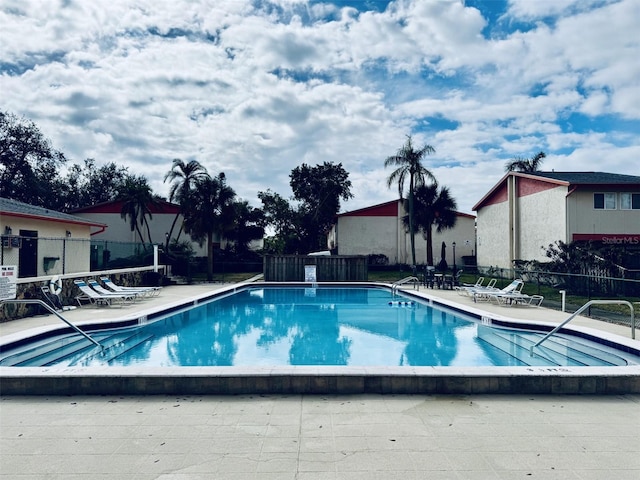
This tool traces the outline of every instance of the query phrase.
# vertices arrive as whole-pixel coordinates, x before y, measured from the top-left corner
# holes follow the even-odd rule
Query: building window
[[[616,210],[616,193],[594,193],[594,209]]]
[[[640,208],[640,193],[620,193],[620,208],[624,210],[632,210],[630,209],[639,210]]]

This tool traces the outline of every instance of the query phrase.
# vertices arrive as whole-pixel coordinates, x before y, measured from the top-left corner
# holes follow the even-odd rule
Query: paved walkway
[[[0,479],[212,479],[367,479],[612,479],[640,479],[640,395],[600,397],[586,396],[424,396],[418,395],[396,396],[247,396],[48,397],[0,397]],[[166,288],[160,298],[143,305],[122,308],[78,310],[68,313],[77,322],[86,317],[86,310],[105,316],[132,314],[134,309],[152,308],[151,302],[170,302],[213,288],[208,286]],[[502,314],[539,315],[549,319],[555,313],[541,309],[510,309]],[[54,319],[43,316],[25,321],[20,328],[46,328]],[[2,324],[0,330],[2,336],[15,334],[18,325]]]

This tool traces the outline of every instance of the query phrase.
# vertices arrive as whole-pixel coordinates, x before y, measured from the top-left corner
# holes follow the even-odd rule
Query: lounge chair
[[[492,292],[499,290],[495,286],[497,279],[493,278],[485,285],[481,285],[477,286],[473,285],[459,287],[456,289],[459,295],[473,296],[476,293],[481,294],[479,293]]]
[[[472,288],[481,288],[483,283],[484,283],[484,277],[480,276],[476,281],[476,284],[464,283],[462,285],[456,286],[453,288],[461,295],[466,295],[465,289]]]
[[[521,279],[515,279],[509,284],[505,287],[501,289],[477,289],[472,292],[473,302],[481,301],[489,301],[493,295],[500,294],[516,293],[520,293],[524,283]]]
[[[530,295],[519,292],[509,292],[507,293],[495,293],[489,294],[489,300],[495,300],[500,305],[514,306],[517,305],[525,305],[537,307],[541,305],[544,297],[540,295]]]
[[[147,296],[158,296],[160,293],[162,287],[129,287],[118,285],[116,284],[107,277],[100,277],[100,280],[104,283],[106,287],[117,293],[126,293],[130,292],[137,293],[141,293]]]
[[[67,306],[63,305],[61,300],[59,296],[53,293],[49,287],[45,285],[40,287],[44,298],[46,303],[53,307],[57,311],[66,311],[78,308],[74,306]]]
[[[90,287],[82,280],[74,280],[74,283],[82,293],[75,297],[76,300],[81,307],[82,305],[82,301],[87,301],[91,304],[97,306],[111,306],[115,302],[120,304],[120,306],[133,301],[132,297],[129,295],[103,295],[97,292]]]
[[[87,282],[90,288],[94,290],[98,293],[105,296],[110,296],[125,297],[130,299],[133,301],[142,298],[143,294],[140,292],[114,292],[107,289],[103,287],[95,280],[88,280]]]

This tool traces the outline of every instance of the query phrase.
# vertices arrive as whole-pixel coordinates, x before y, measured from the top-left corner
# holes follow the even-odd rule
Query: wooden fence
[[[305,282],[305,266],[316,265],[316,281],[320,282],[331,281],[368,281],[368,265],[366,256],[342,256],[338,255],[326,256],[280,255],[269,255],[264,257],[264,280],[277,282],[292,281]]]

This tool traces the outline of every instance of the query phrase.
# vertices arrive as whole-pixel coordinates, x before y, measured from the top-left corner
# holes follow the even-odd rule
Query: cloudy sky
[[[0,4],[0,109],[34,121],[46,137],[75,164],[92,157],[99,164],[113,161],[147,177],[155,192],[167,196],[169,186],[162,181],[174,158],[199,160],[212,175],[223,171],[239,196],[260,207],[256,192],[269,189],[289,198],[289,173],[301,163],[341,162],[350,175],[355,198],[343,204],[343,212],[395,199],[398,191],[387,187],[383,160],[397,151],[411,133],[417,146],[432,145],[437,152],[424,160],[441,184],[449,187],[461,211],[471,213],[472,206],[503,176],[505,162],[514,157],[530,157],[542,149],[548,155],[542,170],[571,171],[603,171],[640,175],[640,0],[326,0],[3,0]]]

